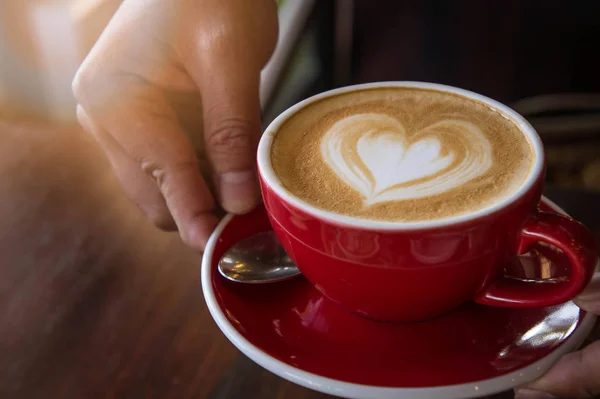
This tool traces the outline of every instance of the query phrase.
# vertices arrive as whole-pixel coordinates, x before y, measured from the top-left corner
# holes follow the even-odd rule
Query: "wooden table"
[[[23,124],[0,122],[0,398],[87,398],[287,398],[324,398],[328,396],[289,383],[262,369],[237,351],[219,331],[209,315],[202,296],[199,278],[200,255],[185,247],[174,233],[164,233],[154,228],[124,196],[105,159],[93,142],[75,127],[60,128],[31,123]],[[548,190],[550,197],[585,222],[600,239],[599,195]],[[509,393],[497,397],[512,397]]]

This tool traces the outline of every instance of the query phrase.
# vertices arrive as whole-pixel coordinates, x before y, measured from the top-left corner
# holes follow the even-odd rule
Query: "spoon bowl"
[[[227,279],[236,282],[254,284],[262,284],[282,281],[301,275],[300,271],[284,250],[274,232],[270,231],[256,234],[238,242],[228,249],[219,261],[218,268],[219,273]]]

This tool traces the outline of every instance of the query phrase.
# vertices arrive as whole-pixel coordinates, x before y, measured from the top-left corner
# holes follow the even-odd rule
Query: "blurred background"
[[[261,96],[265,124],[290,105],[314,93],[349,84],[382,80],[421,80],[449,84],[476,91],[508,104],[528,118],[537,129],[547,146],[548,160],[548,180],[551,184],[600,191],[600,56],[600,1],[520,1],[514,0],[483,2],[474,0],[446,1],[280,0],[280,37],[276,52],[263,72]],[[0,7],[0,106],[4,113],[23,113],[58,122],[73,122],[75,103],[69,87],[74,74],[122,0],[2,0]]]

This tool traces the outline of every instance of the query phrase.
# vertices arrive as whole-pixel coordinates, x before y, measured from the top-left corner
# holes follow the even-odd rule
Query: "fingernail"
[[[556,399],[556,397],[548,393],[540,391],[529,389],[519,389],[515,391],[515,399]]]
[[[258,185],[254,171],[237,171],[224,173],[220,175],[220,195],[223,208],[232,213],[245,213],[253,209],[259,202],[259,196]]]

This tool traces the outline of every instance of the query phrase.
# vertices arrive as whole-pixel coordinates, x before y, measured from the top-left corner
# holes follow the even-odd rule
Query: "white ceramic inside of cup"
[[[372,230],[410,230],[436,228],[469,221],[480,218],[493,213],[511,204],[529,191],[536,182],[543,171],[544,159],[543,145],[540,138],[532,126],[519,114],[504,104],[482,95],[466,90],[439,84],[420,82],[399,81],[397,82],[383,82],[371,83],[349,86],[324,92],[306,99],[289,108],[280,115],[268,126],[260,140],[257,153],[258,170],[264,181],[279,197],[293,206],[315,217],[334,224]],[[270,158],[272,144],[280,126],[300,110],[312,103],[321,99],[349,92],[378,88],[415,88],[426,89],[450,93],[485,104],[516,124],[527,139],[534,154],[532,167],[523,184],[512,194],[484,208],[463,214],[434,220],[405,222],[401,221],[386,221],[367,219],[342,215],[316,207],[289,192],[283,185],[273,170]]]

